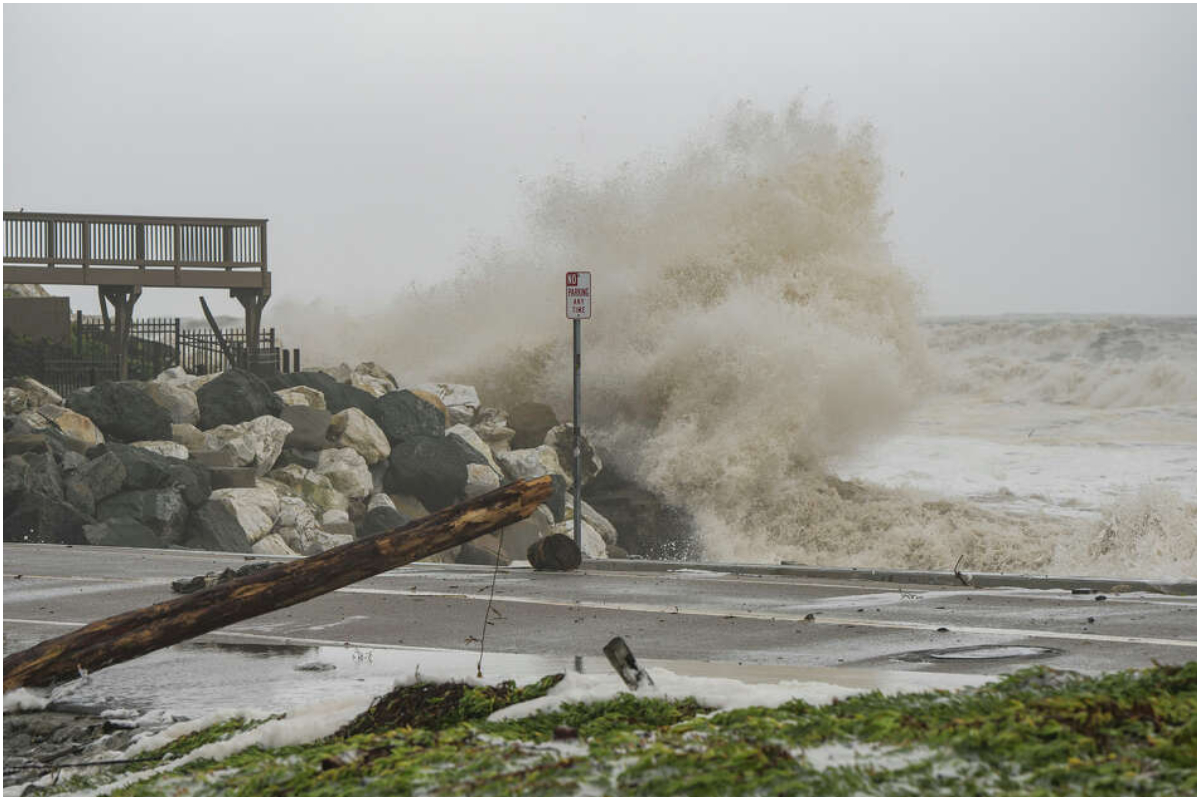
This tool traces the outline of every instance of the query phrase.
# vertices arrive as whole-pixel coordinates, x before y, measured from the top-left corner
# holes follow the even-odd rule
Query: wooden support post
[[[229,293],[241,303],[245,311],[245,326],[247,363],[245,367],[252,370],[257,368],[257,357],[259,350],[262,311],[269,298],[269,293],[265,291],[256,289],[231,289]]]
[[[128,356],[129,337],[132,325],[132,314],[134,306],[141,293],[141,286],[103,286],[100,290],[102,311],[105,299],[113,305],[115,320],[115,341],[110,339],[109,349],[110,355],[116,354],[118,360],[118,380],[127,380],[129,371]]]
[[[552,483],[549,476],[519,481],[402,526],[306,558],[280,563],[265,570],[179,598],[104,619],[4,658],[4,693],[26,686],[50,686],[122,662],[232,624],[311,599],[372,576],[437,553],[528,517],[552,494]]]

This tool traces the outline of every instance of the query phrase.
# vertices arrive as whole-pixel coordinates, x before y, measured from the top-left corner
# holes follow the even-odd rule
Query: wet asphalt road
[[[621,634],[643,659],[713,663],[712,669],[735,674],[738,663],[763,675],[828,668],[994,675],[1036,663],[1088,673],[1192,660],[1196,658],[1196,598],[1136,593],[1108,594],[1105,600],[1065,589],[969,588],[769,575],[723,574],[720,565],[701,571],[665,568],[661,571],[584,570],[573,573],[537,573],[528,568],[502,568],[496,578],[494,624],[487,629],[488,651],[560,658],[598,656],[608,639]],[[233,625],[193,643],[368,648],[375,646],[471,650],[480,634],[494,570],[482,567],[418,564],[394,570],[302,604]],[[8,654],[97,619],[175,597],[168,586],[173,579],[246,564],[249,557],[228,553],[4,544],[4,652]],[[994,646],[1019,648],[964,655],[1013,655],[1009,658],[963,658],[964,653],[928,652]]]

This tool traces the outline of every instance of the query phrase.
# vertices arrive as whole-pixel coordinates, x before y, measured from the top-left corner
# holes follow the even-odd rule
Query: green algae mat
[[[153,761],[127,767],[122,795],[948,795],[1196,795],[1196,663],[1088,677],[1034,667],[974,690],[897,695],[865,694],[820,707],[795,700],[781,706],[715,712],[694,702],[623,694],[607,701],[571,704],[512,720],[487,722],[492,711],[545,694],[562,678],[554,675],[526,687],[420,683],[395,689],[334,735],[309,744],[271,749],[254,746],[217,761],[198,758],[202,747],[262,724],[254,720],[232,720],[196,733],[147,756]],[[93,792],[123,775],[111,772],[76,775],[44,791]]]

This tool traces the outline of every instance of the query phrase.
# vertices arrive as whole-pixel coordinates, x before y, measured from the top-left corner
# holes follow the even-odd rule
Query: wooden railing
[[[52,283],[63,284],[253,288],[269,290],[266,220],[212,218],[57,214],[21,211],[4,213],[4,283]]]

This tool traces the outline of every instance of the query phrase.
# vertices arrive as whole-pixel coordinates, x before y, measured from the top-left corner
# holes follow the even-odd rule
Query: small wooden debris
[[[581,564],[582,559],[580,551],[571,537],[561,534],[554,534],[538,540],[529,546],[526,553],[527,559],[535,570],[562,571],[571,571],[577,569]]]
[[[227,568],[219,573],[215,572],[210,572],[204,575],[175,580],[171,584],[172,591],[181,594],[187,594],[264,570],[272,566],[271,562],[262,561],[249,564],[237,569]]]
[[[615,637],[602,649],[614,669],[631,690],[636,691],[646,685],[653,686],[654,682],[646,671],[639,665],[624,640],[620,637]]]

